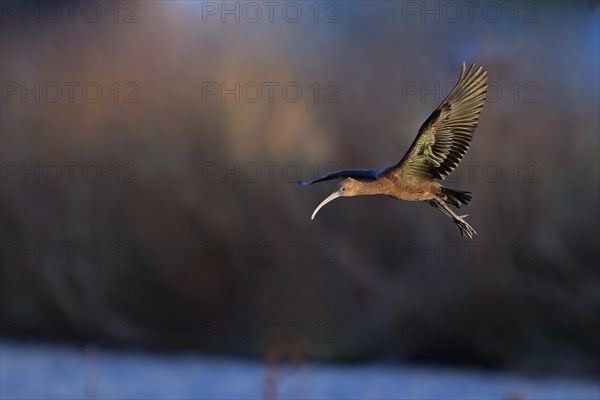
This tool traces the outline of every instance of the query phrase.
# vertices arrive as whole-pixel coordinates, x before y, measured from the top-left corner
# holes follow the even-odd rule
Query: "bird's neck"
[[[359,181],[358,184],[359,189],[357,195],[385,195],[389,194],[386,187],[380,179],[372,181],[367,182]]]

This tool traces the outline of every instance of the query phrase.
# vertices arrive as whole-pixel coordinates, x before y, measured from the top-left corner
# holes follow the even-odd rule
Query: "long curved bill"
[[[341,196],[339,190],[334,192],[320,203],[314,211],[311,217],[311,220],[314,220],[314,218],[320,209],[328,203]]]

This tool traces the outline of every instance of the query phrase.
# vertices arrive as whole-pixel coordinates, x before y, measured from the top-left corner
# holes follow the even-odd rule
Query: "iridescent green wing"
[[[480,113],[486,99],[487,85],[487,72],[481,67],[475,69],[473,63],[467,71],[463,62],[460,78],[451,92],[431,115],[421,127],[415,140],[401,161],[385,172],[394,175],[410,175],[427,179],[444,179],[461,161],[469,146],[478,123]]]

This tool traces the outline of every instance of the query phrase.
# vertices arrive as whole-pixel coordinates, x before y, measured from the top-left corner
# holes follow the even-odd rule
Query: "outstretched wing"
[[[465,73],[466,67],[463,62],[460,78],[451,92],[431,115],[421,127],[415,140],[401,161],[386,171],[392,174],[405,173],[431,179],[444,179],[459,163],[468,149],[478,123],[480,113],[486,99],[487,85],[487,72],[481,66],[476,70],[473,63]]]
[[[324,175],[314,180],[306,182],[302,181],[298,181],[299,184],[303,186],[310,185],[320,182],[336,179],[343,179],[351,177],[352,178],[363,181],[372,181],[378,178],[379,174],[383,171],[379,170],[355,169],[351,170],[344,170],[332,172]]]

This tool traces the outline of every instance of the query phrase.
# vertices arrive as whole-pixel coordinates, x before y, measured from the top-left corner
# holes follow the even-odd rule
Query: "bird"
[[[336,198],[370,195],[386,195],[397,199],[411,201],[424,201],[439,210],[457,225],[462,236],[472,239],[477,232],[465,220],[468,215],[457,215],[448,205],[458,208],[472,200],[471,192],[445,188],[438,180],[444,180],[459,164],[469,147],[479,122],[479,117],[486,100],[487,90],[487,71],[480,65],[477,69],[473,63],[468,69],[463,61],[459,79],[452,90],[421,126],[415,139],[403,158],[396,164],[386,169],[353,169],[331,172],[311,181],[297,181],[300,185],[305,186],[332,180],[342,179],[336,190],[318,205],[311,216],[312,221],[320,209]]]

